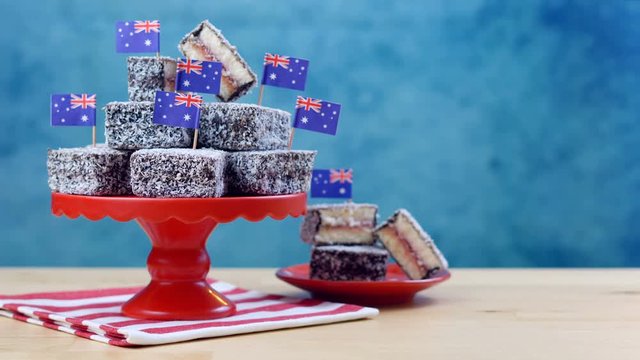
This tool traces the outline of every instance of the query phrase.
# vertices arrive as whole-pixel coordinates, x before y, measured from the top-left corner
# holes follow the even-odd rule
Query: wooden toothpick
[[[198,137],[199,133],[199,129],[197,128],[196,128],[194,133],[194,137],[192,149],[196,149],[197,147]]]
[[[96,145],[96,127],[95,124],[92,128],[92,144],[94,148]]]
[[[292,128],[291,131],[289,140],[288,145],[288,149],[291,150],[293,140],[295,131],[295,128]]]
[[[260,88],[259,92],[259,96],[257,105],[259,105],[260,106],[262,102],[264,89],[264,85],[261,85]]]

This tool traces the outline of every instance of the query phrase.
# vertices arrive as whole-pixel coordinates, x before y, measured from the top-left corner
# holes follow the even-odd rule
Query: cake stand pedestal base
[[[302,193],[287,195],[251,197],[201,198],[160,198],[84,196],[52,193],[52,211],[55,215],[76,218],[82,215],[91,220],[99,220],[107,216],[119,221],[136,220],[150,238],[153,247],[146,263],[152,279],[147,286],[123,305],[122,311],[126,316],[152,320],[202,320],[222,318],[233,315],[236,309],[235,304],[214,289],[205,280],[210,267],[210,259],[205,246],[208,237],[219,223],[228,223],[241,217],[252,222],[260,221],[268,216],[276,220],[303,215],[306,210],[306,194]]]

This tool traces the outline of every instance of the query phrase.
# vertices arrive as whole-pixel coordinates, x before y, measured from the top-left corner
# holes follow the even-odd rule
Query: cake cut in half
[[[222,63],[223,69],[221,81],[220,93],[217,95],[220,100],[227,102],[235,100],[247,93],[256,83],[257,79],[256,75],[240,55],[235,47],[230,44],[221,33],[221,31],[211,24],[208,20],[204,20],[193,30],[184,37],[179,44],[179,49],[187,58],[204,61],[214,61]]]
[[[307,243],[313,243],[317,245],[339,244],[348,245],[370,245],[374,243],[375,239],[373,235],[373,231],[375,227],[378,207],[372,204],[342,203],[344,204],[322,204],[309,206],[301,228],[301,239]]]
[[[432,276],[440,270],[448,268],[448,263],[431,238],[411,215],[406,209],[400,209],[394,213],[391,217],[377,228],[374,233],[378,239],[379,238],[391,255],[404,271],[409,278],[415,280],[428,278]]]
[[[128,91],[129,101],[155,101],[155,94],[158,90],[171,92],[175,91],[176,67],[176,60],[168,57],[129,57],[127,60],[128,76]]]
[[[334,245],[332,246],[317,246],[312,249],[310,265],[310,278],[315,279],[339,281],[380,281],[385,279],[386,273],[386,263],[388,254],[386,250],[371,246],[354,246]]]

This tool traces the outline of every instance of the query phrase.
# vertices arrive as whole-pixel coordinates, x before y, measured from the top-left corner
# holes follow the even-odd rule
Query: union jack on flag
[[[131,21],[116,21],[116,51],[120,53],[135,53],[160,52],[160,22],[157,20],[135,20]]]
[[[223,67],[221,62],[200,61],[189,59],[179,59],[177,64],[176,87],[176,91],[186,91],[202,93],[219,94]]]
[[[51,126],[95,126],[96,120],[96,94],[55,94],[51,95]]]
[[[264,58],[264,64],[262,84],[267,85],[292,89],[297,90],[304,90],[306,82],[306,78],[309,64],[309,60],[267,53]]]
[[[201,97],[197,95],[188,93],[187,94],[159,91],[157,91],[155,96],[153,120],[155,124],[165,125],[177,127],[192,128],[199,128],[200,106],[203,102]]]
[[[296,110],[293,127],[297,128],[324,133],[326,134],[335,135],[337,131],[338,120],[340,115],[341,105],[339,104],[317,99],[307,98],[298,96],[296,102]]]
[[[311,197],[334,198],[352,198],[352,189],[353,173],[352,169],[314,169],[312,173],[311,192]]]

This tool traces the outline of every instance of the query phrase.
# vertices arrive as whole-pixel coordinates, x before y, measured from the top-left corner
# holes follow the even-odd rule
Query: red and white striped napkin
[[[237,305],[237,313],[231,317],[215,320],[191,321],[159,321],[135,319],[124,316],[121,312],[121,305],[139,291],[141,287],[118,288],[67,292],[54,292],[4,296],[0,296],[0,315],[112,345],[121,346],[153,345],[177,342],[195,339],[331,323],[373,317],[378,314],[378,309],[311,299],[297,298],[266,294],[255,291],[242,289],[231,284],[214,280],[211,285]]]

